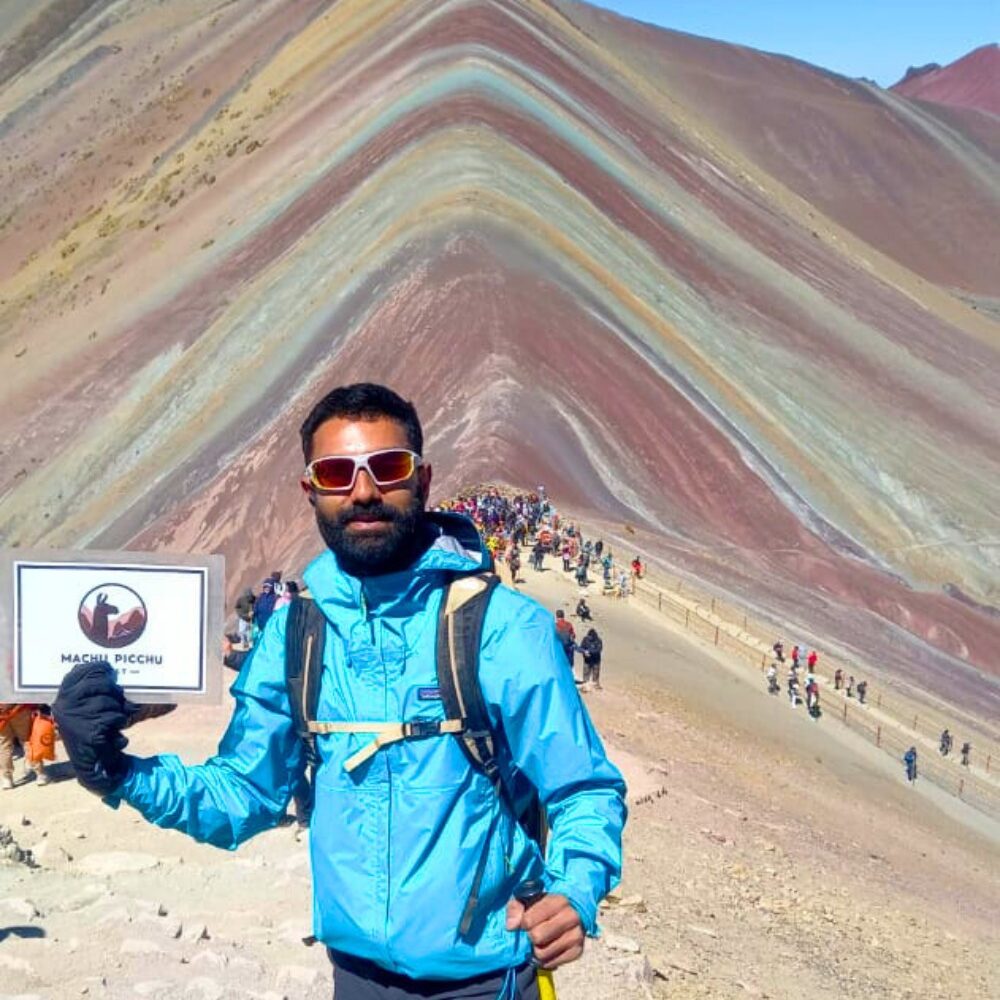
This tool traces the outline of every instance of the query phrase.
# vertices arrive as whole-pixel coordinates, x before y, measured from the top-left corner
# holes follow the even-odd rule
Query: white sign
[[[221,557],[204,557],[199,565],[170,564],[161,554],[120,553],[117,562],[87,558],[89,553],[53,554],[54,558],[25,557],[15,552],[6,554],[10,560],[12,664],[10,683],[15,700],[47,702],[67,672],[79,663],[108,661],[131,698],[138,701],[199,700],[215,695],[221,682],[215,648],[221,637],[221,623],[217,622],[215,592],[221,593],[221,574],[209,572],[221,567]]]

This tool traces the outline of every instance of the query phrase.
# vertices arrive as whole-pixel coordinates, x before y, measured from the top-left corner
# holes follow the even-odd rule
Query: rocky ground
[[[603,909],[603,938],[590,943],[584,959],[556,976],[560,1000],[607,1000],[636,996],[683,998],[984,998],[1000,996],[1000,832],[995,825],[929,787],[908,788],[894,763],[833,724],[815,723],[765,693],[746,675],[641,607],[592,598],[605,644],[605,690],[584,694],[611,751],[630,781],[625,880]],[[329,971],[323,950],[303,944],[310,932],[307,844],[290,828],[274,829],[230,855],[147,825],[126,807],[114,813],[68,779],[40,788],[26,782],[0,799],[0,1000],[63,1000],[70,997],[307,1000],[330,996]],[[134,730],[135,752],[173,751],[194,762],[211,752],[229,711],[219,708],[187,708]],[[552,608],[575,604],[575,590],[555,571],[529,578],[527,589]]]

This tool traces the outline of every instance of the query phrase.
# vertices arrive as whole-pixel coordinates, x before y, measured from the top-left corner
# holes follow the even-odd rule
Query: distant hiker
[[[488,577],[489,557],[474,524],[466,516],[426,510],[433,469],[422,455],[423,433],[413,406],[383,386],[363,384],[338,388],[317,403],[300,430],[306,466],[300,482],[326,547],[304,572],[312,601],[301,599],[274,613],[233,687],[233,719],[215,755],[192,767],[167,754],[139,759],[121,751],[129,707],[108,663],[80,663],[65,676],[53,708],[79,781],[111,805],[134,804],[146,819],[228,850],[280,822],[310,759],[316,760],[311,846],[314,936],[330,949],[337,1000],[468,997],[538,998],[535,962],[550,968],[576,960],[597,923],[599,903],[619,879],[626,790],[619,772],[609,761],[566,666],[548,610]],[[520,828],[518,804],[528,798],[548,807],[548,852]],[[521,889],[536,879],[545,887],[527,909]],[[273,903],[274,886],[259,885],[262,913]],[[305,694],[310,677],[318,683],[318,701],[291,697]],[[439,644],[438,634],[469,640]],[[445,692],[442,677],[458,688]]]
[[[630,582],[628,573],[623,570],[619,573],[618,582],[618,588],[617,595],[621,600],[627,597],[630,591]]]
[[[600,559],[602,554],[603,548],[604,546],[603,539],[599,539],[593,546],[593,550],[594,556],[598,559]]]
[[[853,675],[849,675],[848,678],[846,690],[846,696],[851,699],[854,696],[855,680]]]
[[[580,645],[584,660],[584,671],[583,678],[585,686],[592,683],[597,690],[601,690],[600,678],[603,643],[597,632],[594,628],[590,628]]]
[[[585,597],[580,597],[576,607],[576,615],[581,621],[586,622],[592,621],[593,619],[591,611]]]
[[[791,654],[791,658],[793,666],[797,668],[799,664],[800,652],[800,648],[798,644],[795,644],[792,649]]]
[[[565,616],[565,612],[559,608],[555,613],[555,625],[557,636],[571,670],[574,664],[575,630],[571,622]]]
[[[784,663],[784,650],[783,643],[779,640],[774,643],[772,647],[776,658],[779,663]]]
[[[818,661],[818,655],[816,651],[812,649],[807,658],[807,667],[810,672],[813,672]]]
[[[249,647],[252,635],[254,616],[254,609],[256,598],[252,589],[248,588],[240,595],[235,604],[235,610],[237,617],[237,630],[240,643]]]
[[[792,707],[796,707],[799,701],[798,680],[797,674],[793,666],[788,675],[787,684],[787,689],[790,703]]]
[[[274,588],[274,581],[268,578],[261,584],[261,592],[255,603],[254,610],[254,624],[259,631],[263,632],[274,610],[277,598]]]
[[[906,767],[907,780],[911,783],[915,782],[917,778],[917,752],[915,747],[911,746],[902,757]]]
[[[284,592],[284,584],[282,581],[282,571],[276,570],[270,573],[269,578],[272,582],[275,595],[279,598]]]
[[[961,748],[961,764],[966,767],[970,766],[970,760],[972,747],[970,742],[964,742]]]
[[[586,587],[588,584],[587,570],[586,563],[583,556],[581,554],[576,573],[576,582],[581,587]]]
[[[864,705],[866,701],[868,683],[865,679],[857,683],[857,694],[859,703]]]
[[[223,665],[239,674],[251,650],[236,647],[242,644],[238,633],[229,633],[224,636],[222,648]]]
[[[30,704],[10,704],[0,703],[0,790],[14,789],[13,767],[15,744],[20,744],[24,752],[25,766],[35,774],[35,785],[42,786],[49,782],[41,757],[33,759],[30,751],[33,720],[34,714],[38,706]]]
[[[643,572],[643,565],[638,555],[636,555],[631,564],[631,569],[633,576],[637,579],[642,578]]]
[[[286,606],[299,598],[299,590],[298,583],[293,580],[287,580],[283,586],[283,591],[277,599],[275,603],[275,610]]]
[[[780,693],[780,684],[778,678],[778,667],[777,662],[772,662],[767,671],[766,676],[768,687],[768,692],[773,695]]]
[[[536,572],[541,572],[543,568],[545,549],[543,544],[540,540],[535,542],[532,551],[532,565]]]
[[[834,686],[836,691],[840,691],[843,687],[844,681],[844,673],[842,668],[837,668],[834,675]]]
[[[820,695],[818,683],[815,677],[811,675],[806,685],[806,697],[807,709],[809,713],[814,719],[818,719],[820,715]]]
[[[510,553],[509,560],[509,564],[512,580],[512,584],[516,585],[519,579],[521,563],[520,558],[520,550],[515,544]]]
[[[939,751],[942,756],[948,756],[953,748],[953,738],[948,729],[946,727],[940,735],[939,746]]]
[[[561,554],[564,572],[570,572],[571,568],[571,554],[572,550],[569,541],[565,541],[561,549]]]

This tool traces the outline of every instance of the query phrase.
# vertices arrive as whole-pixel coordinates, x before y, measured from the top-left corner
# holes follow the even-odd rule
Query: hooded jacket
[[[462,979],[518,965],[530,955],[528,936],[505,929],[505,907],[522,881],[541,875],[549,892],[566,895],[589,933],[595,931],[598,902],[619,879],[625,807],[623,779],[607,757],[568,672],[549,612],[518,592],[498,586],[486,612],[480,656],[480,680],[495,732],[505,750],[501,763],[508,781],[529,779],[546,807],[550,833],[544,862],[488,779],[470,766],[455,736],[448,734],[390,744],[349,773],[343,762],[372,740],[368,734],[320,734],[310,841],[314,894],[314,936],[335,951],[362,958],[412,979]],[[321,721],[403,721],[444,718],[435,663],[437,614],[444,587],[454,574],[487,570],[490,562],[470,521],[457,515],[429,515],[439,536],[407,571],[360,579],[341,571],[332,552],[324,552],[310,564],[303,578],[328,621],[318,716]],[[304,769],[304,754],[291,717],[284,668],[286,609],[276,611],[231,690],[237,703],[217,755],[201,766],[184,766],[175,755],[131,759],[126,781],[106,802],[132,804],[150,821],[229,849],[280,820]],[[473,926],[464,937],[457,931],[482,852],[487,858]]]

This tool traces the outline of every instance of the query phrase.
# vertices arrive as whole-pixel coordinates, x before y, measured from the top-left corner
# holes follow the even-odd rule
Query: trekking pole
[[[539,995],[539,1000],[556,1000],[556,995],[552,971],[541,967],[533,955],[530,960],[536,969],[537,980]],[[522,903],[526,910],[545,896],[544,886],[540,880],[533,879],[525,882],[519,887],[516,898]]]

